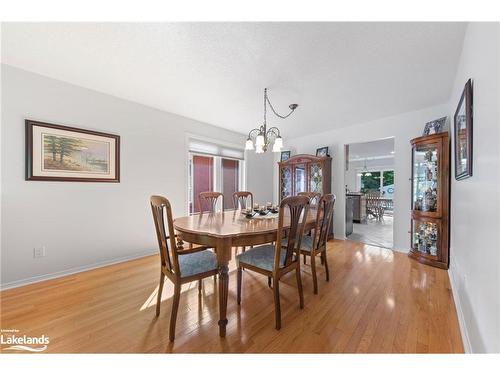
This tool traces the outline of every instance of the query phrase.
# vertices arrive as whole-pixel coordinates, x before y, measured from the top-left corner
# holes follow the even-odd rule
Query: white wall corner
[[[459,286],[458,273],[459,275],[458,269],[456,263],[452,257],[450,260],[450,266],[448,270],[448,274],[451,286],[452,293],[454,301],[459,324],[460,331],[463,345],[464,349],[464,352],[469,354],[473,352],[469,337],[465,318],[463,313],[462,306],[460,298],[458,291],[459,291],[458,284]],[[451,254],[451,248],[450,251]]]

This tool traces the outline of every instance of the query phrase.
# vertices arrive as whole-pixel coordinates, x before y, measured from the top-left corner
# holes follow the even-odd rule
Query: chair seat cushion
[[[181,277],[187,277],[217,269],[217,260],[215,255],[212,251],[208,250],[201,251],[188,254],[179,254],[178,258]]]
[[[302,237],[301,244],[301,250],[311,252],[312,247],[313,243],[313,237],[311,236],[305,235]],[[285,246],[287,245],[288,238],[284,238],[283,240],[282,238],[282,245]]]
[[[264,245],[249,249],[242,253],[237,256],[237,261],[239,264],[243,263],[268,271],[272,271],[273,269],[275,253],[275,245]],[[282,249],[280,256],[280,267],[284,266],[286,255],[286,251]]]

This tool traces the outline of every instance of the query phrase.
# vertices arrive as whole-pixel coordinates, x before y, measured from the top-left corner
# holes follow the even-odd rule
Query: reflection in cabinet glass
[[[291,167],[284,167],[280,172],[280,186],[282,186],[282,188],[280,194],[280,200],[292,195],[292,178]]]
[[[309,191],[318,193],[322,194],[322,184],[323,183],[322,172],[323,170],[318,163],[314,163],[310,165],[310,186]]]
[[[431,144],[429,145],[422,145],[414,147],[413,166],[413,210],[436,212],[437,210],[437,194],[439,177],[438,174],[437,151],[435,146]]]
[[[294,178],[295,180],[295,193],[303,192],[307,191],[306,188],[306,172],[305,165],[301,164],[303,165],[297,165],[295,168]]]
[[[449,140],[447,132],[417,138],[412,140],[412,198],[411,249],[409,255],[423,263],[447,269],[449,261],[448,232],[449,215],[448,211],[449,203]]]

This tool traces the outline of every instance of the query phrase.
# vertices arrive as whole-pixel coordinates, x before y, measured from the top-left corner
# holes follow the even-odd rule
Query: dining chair
[[[302,196],[306,196],[309,198],[311,207],[316,206],[318,205],[319,201],[321,198],[321,194],[316,192],[300,192],[296,195]]]
[[[367,217],[372,216],[378,221],[380,221],[383,214],[383,210],[381,196],[381,192],[378,190],[371,190],[365,193],[366,201],[366,207]]]
[[[305,235],[303,236],[300,247],[300,253],[304,256],[311,256],[311,269],[313,280],[313,288],[314,294],[318,294],[318,288],[316,268],[316,256],[320,254],[321,262],[325,266],[326,280],[328,283],[329,279],[329,271],[326,253],[326,246],[328,239],[328,234],[331,224],[334,210],[334,206],[336,198],[334,194],[327,194],[320,198],[318,205],[316,219],[316,224],[311,236]]]
[[[316,208],[321,198],[321,194],[316,192],[300,192],[296,195],[303,196],[305,196],[309,198],[311,208]],[[307,265],[307,259],[306,255],[303,255],[303,263]],[[306,234],[310,235],[312,233],[310,232]]]
[[[240,209],[245,210],[243,209],[247,208],[247,203],[250,202],[250,206],[249,207],[253,209],[253,195],[251,192],[247,191],[238,191],[233,193],[232,198],[233,196],[233,201],[234,209],[236,210]],[[245,246],[241,246],[242,252],[246,252],[246,248]]]
[[[218,200],[223,197],[223,194],[219,192],[200,192],[198,198],[200,210],[200,213],[208,212],[213,213],[217,212],[216,211]],[[208,207],[207,211],[203,208],[207,206],[209,206]]]
[[[173,217],[170,203],[167,198],[160,196],[151,196],[150,201],[159,247],[161,266],[160,280],[157,298],[156,311],[156,316],[160,315],[161,298],[165,276],[174,284],[174,291],[170,321],[169,336],[170,341],[174,341],[176,320],[180,297],[181,288],[182,284],[198,280],[198,289],[201,293],[202,285],[202,279],[216,275],[218,271],[217,259],[214,253],[205,247],[194,245],[185,250],[178,245],[173,225]],[[165,230],[165,212],[166,214],[166,222],[168,229],[168,236]]]
[[[240,209],[245,209],[247,206],[248,201],[250,201],[250,208],[253,208],[253,195],[251,192],[247,191],[238,191],[233,193],[233,200],[234,208],[235,210]]]
[[[280,305],[279,282],[282,277],[286,274],[295,270],[297,286],[299,295],[299,305],[302,310],[304,305],[300,268],[300,244],[303,234],[305,224],[308,216],[309,202],[309,198],[302,196],[292,196],[282,200],[279,211],[277,237],[274,245],[269,244],[255,247],[240,254],[236,257],[237,265],[237,303],[241,305],[242,269],[254,271],[273,279],[272,286],[274,295],[275,313],[275,326],[278,331],[281,327],[281,314]],[[289,212],[287,219],[287,227],[285,228],[285,211]],[[286,241],[283,241],[285,229],[289,234]]]

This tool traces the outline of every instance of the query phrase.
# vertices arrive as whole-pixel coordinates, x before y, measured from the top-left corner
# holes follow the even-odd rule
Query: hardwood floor
[[[166,279],[160,317],[155,319],[155,306],[159,269],[158,257],[153,256],[1,292],[1,328],[18,329],[20,334],[35,336],[44,334],[51,339],[46,352],[58,353],[115,352],[233,352],[295,353],[366,352],[454,353],[463,351],[456,313],[447,272],[417,263],[404,254],[355,242],[334,240],[328,243],[328,258],[331,274],[329,284],[324,280],[324,267],[318,266],[319,295],[313,295],[309,265],[302,266],[305,304],[304,310],[300,310],[294,274],[287,276],[280,285],[282,317],[282,330],[274,330],[273,295],[265,277],[249,272],[243,274],[242,303],[240,307],[236,304],[236,273],[230,272],[227,336],[224,340],[218,336],[218,313],[217,290],[212,279],[205,280],[201,297],[196,283],[186,284],[181,295],[175,343],[169,343],[168,337],[172,284]]]

